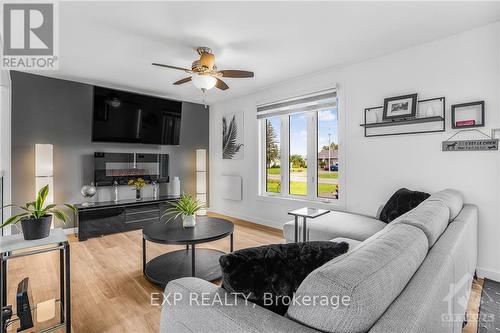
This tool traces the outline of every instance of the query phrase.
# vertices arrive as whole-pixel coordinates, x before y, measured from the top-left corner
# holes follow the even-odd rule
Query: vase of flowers
[[[171,216],[167,221],[167,223],[180,217],[182,218],[183,227],[188,228],[195,227],[196,223],[196,213],[201,209],[205,208],[205,205],[201,203],[192,196],[188,194],[182,194],[179,200],[168,203],[171,207],[166,210],[162,216],[162,218],[165,216]]]
[[[56,208],[56,204],[52,204],[44,205],[49,192],[49,186],[47,185],[40,189],[35,200],[27,203],[23,206],[17,206],[25,212],[9,217],[0,227],[2,228],[8,225],[21,222],[23,236],[25,240],[32,240],[41,239],[49,236],[53,215],[64,223],[68,220],[68,216],[62,211]],[[70,204],[65,204],[65,206],[72,210],[75,214],[77,212],[76,208]],[[8,205],[1,208],[12,206],[13,205]]]
[[[136,196],[136,200],[142,200],[141,190],[145,185],[145,180],[142,178],[137,178],[135,179],[131,179],[128,181],[128,185],[133,186],[135,191]]]

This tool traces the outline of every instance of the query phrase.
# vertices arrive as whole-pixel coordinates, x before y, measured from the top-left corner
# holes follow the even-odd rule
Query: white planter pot
[[[196,223],[196,216],[194,215],[184,215],[182,216],[183,226],[184,228],[188,228],[195,227]]]

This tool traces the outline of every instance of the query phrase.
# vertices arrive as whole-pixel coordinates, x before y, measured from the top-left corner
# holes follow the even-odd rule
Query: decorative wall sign
[[[442,141],[442,151],[483,151],[498,150],[498,139],[481,139],[479,140],[470,140],[448,141]]]
[[[442,142],[442,151],[493,151],[498,150],[498,145],[499,139],[494,138],[476,129],[471,129],[467,130],[463,130],[459,131],[446,140]],[[480,134],[486,138],[483,139],[459,140],[450,140],[459,134],[466,132],[476,132]]]
[[[244,147],[243,140],[243,112],[238,112],[234,113],[227,114],[222,117],[222,147],[223,159],[243,159],[243,151]]]
[[[410,95],[400,96],[388,98],[384,99],[383,120],[396,119],[401,119],[412,118],[416,116],[417,94],[412,94]]]

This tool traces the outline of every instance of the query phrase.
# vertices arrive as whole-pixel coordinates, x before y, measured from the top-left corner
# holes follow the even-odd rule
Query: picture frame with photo
[[[411,118],[416,118],[417,100],[417,94],[408,94],[410,95],[397,96],[384,99],[384,104],[382,118],[384,121],[391,120],[393,121]]]
[[[451,106],[452,129],[459,129],[475,127],[485,127],[485,101],[476,101],[474,102],[465,103],[459,104],[455,104]]]

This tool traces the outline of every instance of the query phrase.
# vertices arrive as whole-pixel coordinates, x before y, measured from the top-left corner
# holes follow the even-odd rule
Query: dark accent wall
[[[35,190],[34,149],[36,143],[46,143],[54,145],[54,199],[56,203],[79,203],[83,201],[80,192],[82,185],[91,183],[93,176],[93,155],[94,151],[115,152],[166,153],[170,155],[170,177],[178,176],[181,180],[181,191],[195,194],[195,150],[200,148],[209,149],[209,112],[203,105],[186,102],[182,105],[181,135],[179,146],[165,146],[107,143],[91,143],[92,109],[92,86],[82,83],[11,71],[12,85],[12,148],[11,152],[12,174],[12,202],[21,204],[33,199]],[[111,188],[100,188],[94,200],[104,201],[112,199]],[[133,198],[133,192],[129,187],[120,187],[120,198]],[[165,184],[161,189],[162,194],[166,193],[167,188]],[[73,227],[73,221],[65,227]],[[150,189],[145,189],[145,194],[148,195]]]

